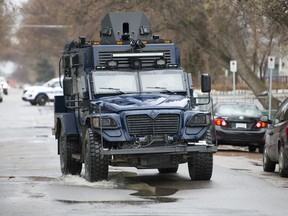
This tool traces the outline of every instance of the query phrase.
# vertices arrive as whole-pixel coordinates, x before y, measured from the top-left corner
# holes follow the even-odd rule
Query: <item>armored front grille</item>
[[[179,115],[173,114],[163,114],[159,115],[154,119],[147,115],[135,115],[127,116],[127,119],[126,117],[129,133],[130,135],[135,136],[156,135],[164,134],[171,135],[177,134],[179,129]]]
[[[156,56],[147,56],[145,57],[139,57],[140,60],[141,58],[142,64],[142,68],[154,68],[155,60],[160,58]],[[107,61],[112,59],[112,54],[116,52],[111,53],[113,52],[100,51],[98,54],[98,58],[99,64],[105,66],[107,62]],[[113,57],[113,61],[114,60],[118,61],[118,68],[130,68],[131,60],[131,58],[127,57]],[[171,55],[169,50],[158,50],[154,52],[157,53],[164,53],[164,57],[167,61],[167,65],[171,63]],[[117,53],[127,53],[127,51],[123,52],[118,51]],[[148,51],[146,52],[152,53],[154,53],[150,51]]]

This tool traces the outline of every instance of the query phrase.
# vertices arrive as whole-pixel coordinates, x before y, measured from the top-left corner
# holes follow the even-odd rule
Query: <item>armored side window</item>
[[[62,59],[62,68],[65,68],[63,69],[68,68],[70,67],[70,57],[68,56],[63,56]]]
[[[129,23],[125,22],[127,23],[123,23],[123,34],[129,34]]]

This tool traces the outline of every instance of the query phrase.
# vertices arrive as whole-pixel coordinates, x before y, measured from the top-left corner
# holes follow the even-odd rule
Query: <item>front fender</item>
[[[68,137],[74,137],[79,135],[77,128],[75,117],[73,113],[57,113],[59,114],[55,115],[55,135],[56,139],[58,139],[62,130],[64,134]]]

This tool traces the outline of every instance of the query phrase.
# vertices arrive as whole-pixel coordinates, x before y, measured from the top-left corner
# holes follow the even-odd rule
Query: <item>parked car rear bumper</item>
[[[225,144],[241,146],[256,145],[260,145],[264,144],[265,140],[264,139],[265,130],[254,131],[234,130],[224,130],[222,129],[218,126],[216,126],[216,137],[218,144]]]

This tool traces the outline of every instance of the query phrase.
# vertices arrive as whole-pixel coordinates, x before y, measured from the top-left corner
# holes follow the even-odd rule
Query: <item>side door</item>
[[[284,145],[288,145],[288,127],[288,98],[283,104],[283,109],[281,113],[279,127],[278,125],[279,131],[279,135],[278,139],[281,144]]]
[[[274,122],[270,125],[266,134],[266,147],[268,150],[269,157],[274,161],[278,161],[279,156],[278,149],[278,143],[280,139],[280,130],[282,123],[283,125],[283,120],[284,114],[286,110],[287,102],[288,100],[286,99],[281,105],[275,115],[273,121]]]

